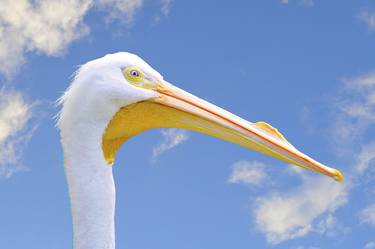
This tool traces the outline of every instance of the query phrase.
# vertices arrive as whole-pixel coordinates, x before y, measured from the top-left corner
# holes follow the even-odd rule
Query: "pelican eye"
[[[138,87],[149,89],[153,89],[154,88],[154,84],[144,76],[143,72],[138,68],[134,66],[131,66],[124,69],[123,68],[123,73],[125,77],[129,82],[130,83]]]
[[[143,74],[141,70],[135,67],[128,67],[123,70],[124,75],[127,79],[129,81],[132,83],[142,82],[144,79],[144,78]]]

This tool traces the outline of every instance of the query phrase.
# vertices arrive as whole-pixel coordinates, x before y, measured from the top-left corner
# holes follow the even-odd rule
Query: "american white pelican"
[[[124,142],[131,137],[151,128],[167,128],[171,127],[187,129],[207,134],[245,147],[328,176],[341,182],[343,176],[338,170],[325,166],[297,150],[276,129],[264,122],[251,123],[237,116],[180,89],[165,81],[162,76],[138,56],[130,53],[122,52],[108,55],[84,64],[78,71],[71,85],[59,101],[62,106],[58,121],[64,153],[65,169],[68,184],[72,210],[74,238],[73,245],[74,249],[115,249],[114,217],[115,213],[115,186],[112,173],[112,166],[117,151]]]

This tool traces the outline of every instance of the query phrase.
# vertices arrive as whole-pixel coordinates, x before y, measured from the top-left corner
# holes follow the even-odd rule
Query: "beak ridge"
[[[204,119],[213,124],[215,131],[199,130],[202,132],[246,147],[290,163],[328,176],[340,182],[344,179],[340,171],[326,166],[318,162],[299,151],[290,143],[285,138],[277,129],[264,122],[253,123],[245,120],[225,110],[199,98],[178,88],[167,82],[162,82],[157,89],[161,96],[158,98],[154,99],[155,102],[181,111],[187,113],[193,114],[198,119]],[[188,121],[191,127],[186,127],[193,130],[200,123]],[[228,130],[233,134],[228,135]]]

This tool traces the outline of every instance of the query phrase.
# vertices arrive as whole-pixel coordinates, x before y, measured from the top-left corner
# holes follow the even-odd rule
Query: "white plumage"
[[[132,135],[145,129],[163,126],[165,120],[165,127],[175,127],[191,129],[221,138],[261,152],[291,163],[296,164],[341,180],[342,176],[338,171],[325,166],[304,155],[291,146],[277,130],[265,123],[251,123],[243,120],[236,116],[179,89],[166,82],[160,74],[135,54],[123,53],[108,54],[102,58],[91,61],[80,67],[70,87],[59,100],[59,104],[62,106],[58,120],[64,154],[65,171],[69,188],[73,220],[74,234],[73,248],[78,249],[115,249],[114,217],[115,209],[115,187],[110,163],[103,154],[103,136],[116,115],[126,107],[141,102],[147,104],[140,109],[148,113],[141,122],[150,122]],[[112,136],[113,140],[122,142],[126,139]],[[148,105],[152,107],[152,111],[147,111]],[[123,123],[125,130],[130,128]],[[119,116],[126,121],[126,116]],[[160,109],[160,113],[154,114]],[[172,116],[168,117],[169,112]]]

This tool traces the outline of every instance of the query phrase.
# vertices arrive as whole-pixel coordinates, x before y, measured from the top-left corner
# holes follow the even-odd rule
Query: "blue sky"
[[[375,3],[368,1],[328,1],[306,0],[236,1],[122,0],[12,1],[5,1],[0,6],[0,219],[0,248],[56,249],[71,248],[72,229],[69,202],[63,167],[63,157],[54,118],[58,110],[54,102],[66,89],[78,65],[112,52],[127,51],[138,54],[173,83],[250,121],[266,121],[279,129],[294,145],[313,157],[344,172],[345,180],[342,185],[232,144],[199,134],[177,130],[154,130],[146,132],[127,142],[118,154],[114,168],[117,191],[117,211],[116,216],[117,248],[149,249],[252,248],[318,249],[331,248],[375,248],[375,181],[375,55]]]

